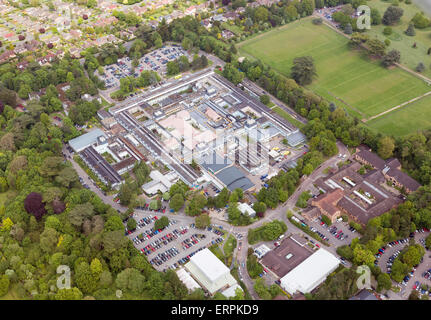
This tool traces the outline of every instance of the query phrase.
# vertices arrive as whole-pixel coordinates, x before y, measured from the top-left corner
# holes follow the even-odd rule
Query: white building
[[[238,201],[238,205],[237,207],[242,214],[247,215],[251,217],[255,217],[256,213],[254,209],[246,203],[239,203]]]
[[[280,279],[282,288],[292,295],[298,291],[304,294],[310,292],[325,281],[326,277],[335,270],[336,270],[340,262],[335,256],[326,250],[321,248],[288,273],[287,275]]]
[[[189,272],[199,285],[212,295],[219,290],[225,290],[237,284],[237,282],[230,273],[229,268],[224,264],[207,248],[205,248],[191,257],[189,262],[185,266],[186,270]]]
[[[267,246],[264,244],[263,244],[256,248],[255,247],[254,254],[258,257],[256,258],[260,259],[268,253],[268,252],[272,250]]]
[[[97,143],[99,138],[102,137],[106,140],[106,136],[104,132],[98,128],[95,129],[76,138],[70,140],[69,143],[70,147],[75,151],[73,152],[79,152],[83,150],[88,147]]]
[[[150,176],[153,180],[143,185],[142,187],[145,193],[149,195],[153,195],[160,191],[163,193],[169,190],[172,185],[178,180],[178,175],[174,172],[172,171],[165,175],[164,175],[157,170],[154,170],[150,172]]]
[[[180,281],[182,281],[189,291],[190,292],[195,290],[201,288],[201,287],[191,276],[184,268],[181,268],[176,271],[178,277]]]

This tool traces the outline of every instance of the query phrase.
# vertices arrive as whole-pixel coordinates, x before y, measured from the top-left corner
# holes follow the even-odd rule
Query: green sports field
[[[370,127],[385,134],[397,136],[402,136],[425,129],[431,128],[431,96],[427,96],[419,100],[387,114],[365,123]]]
[[[239,49],[242,54],[249,57],[259,59],[281,73],[288,76],[294,58],[307,55],[314,57],[317,73],[317,77],[309,87],[313,91],[338,105],[346,108],[352,115],[365,119],[389,109],[431,90],[425,82],[405,71],[398,68],[386,69],[380,66],[378,61],[372,61],[362,53],[358,51],[352,51],[347,44],[349,40],[325,25],[316,26],[311,23],[312,18],[305,18],[263,34],[239,44]]]

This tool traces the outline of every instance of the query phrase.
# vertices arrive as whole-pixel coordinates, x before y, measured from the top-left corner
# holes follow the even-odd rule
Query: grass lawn
[[[399,24],[392,26],[393,32],[391,35],[387,36],[383,35],[383,30],[386,26],[382,24],[375,26],[371,26],[371,29],[366,32],[371,38],[377,37],[378,39],[384,41],[387,37],[391,42],[388,50],[395,49],[401,52],[401,63],[414,71],[419,62],[423,62],[427,69],[423,73],[426,77],[431,77],[431,55],[427,55],[428,48],[431,47],[431,27],[423,29],[415,29],[417,35],[413,36],[408,36],[404,33],[407,28],[410,21],[416,13],[421,11],[420,8],[413,4],[408,5],[401,1],[399,7],[403,9],[404,13]],[[386,10],[390,6],[390,2],[383,2],[380,0],[372,0],[367,2],[368,6],[378,9],[382,16]],[[417,48],[412,47],[416,41]]]
[[[225,242],[223,249],[224,253],[226,257],[230,257],[232,254],[237,245],[237,242],[234,236],[230,235],[226,241]]]
[[[312,18],[306,18],[276,29],[239,44],[239,49],[242,54],[259,59],[282,74],[289,76],[294,57],[307,56],[313,56],[318,76],[308,88],[338,105],[344,107],[353,115],[361,119],[370,117],[431,90],[423,81],[408,73],[398,68],[386,69],[380,66],[379,61],[372,61],[361,52],[351,50],[347,45],[348,39],[324,25],[317,26],[312,24]]]
[[[236,35],[240,35],[242,31],[241,28],[234,24],[231,25],[229,22],[223,22],[221,25],[221,27],[230,31]]]
[[[279,107],[278,106],[272,109],[272,110],[294,125],[299,128],[301,128],[305,125],[304,124],[294,118],[288,113]]]
[[[402,136],[431,127],[431,97],[427,96],[406,106],[370,121],[366,123],[368,126],[376,130],[385,134],[397,136]]]

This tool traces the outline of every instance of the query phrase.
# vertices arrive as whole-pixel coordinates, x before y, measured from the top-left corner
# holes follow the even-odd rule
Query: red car
[[[320,248],[320,246],[317,242],[315,245],[319,248]]]

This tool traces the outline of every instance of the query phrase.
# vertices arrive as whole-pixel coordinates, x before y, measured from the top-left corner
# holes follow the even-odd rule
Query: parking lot
[[[430,274],[431,276],[431,252],[425,249],[426,251],[424,255],[423,260],[419,265],[413,268],[400,284],[393,282],[401,288],[400,296],[407,298],[412,290],[418,290],[420,294],[425,294],[431,297],[431,293],[429,289],[425,290],[421,290],[422,283],[430,287],[431,283]],[[429,235],[429,231],[425,230],[418,230],[406,238],[390,242],[385,246],[379,249],[379,253],[375,255],[377,264],[383,272],[390,273],[393,262],[400,253],[404,247],[408,245],[411,237],[414,237],[415,241],[425,247],[425,238]]]
[[[359,237],[355,229],[351,228],[347,222],[338,221],[334,223],[330,226],[328,226],[319,219],[315,219],[317,220],[308,223],[310,230],[316,232],[322,239],[327,241],[332,245],[336,247],[350,244],[353,238]]]
[[[185,263],[197,252],[216,243],[222,243],[224,232],[218,228],[210,227],[204,230],[195,228],[194,223],[190,224],[174,219],[170,219],[169,225],[162,229],[154,230],[154,224],[162,215],[162,213],[139,210],[134,213],[133,218],[137,221],[137,225],[136,229],[132,231],[126,229],[125,233],[131,239],[138,250],[147,257],[148,261],[159,271],[163,271],[169,268],[175,269],[181,264]]]
[[[164,46],[145,55],[139,59],[139,65],[135,68],[133,73],[132,61],[129,57],[125,57],[118,59],[117,63],[109,65],[104,67],[104,74],[98,76],[104,82],[107,89],[117,89],[120,85],[120,79],[127,77],[138,77],[145,70],[157,71],[162,78],[165,75],[167,70],[166,65],[169,61],[173,61],[181,56],[186,55],[190,60],[190,58],[186,51],[180,45],[170,45],[168,46]]]

